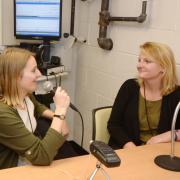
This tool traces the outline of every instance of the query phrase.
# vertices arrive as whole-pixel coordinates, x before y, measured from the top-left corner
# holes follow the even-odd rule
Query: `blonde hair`
[[[171,49],[166,45],[161,43],[153,42],[147,42],[140,46],[141,51],[146,54],[153,58],[157,64],[159,64],[164,70],[164,75],[162,79],[162,84],[161,93],[162,95],[166,95],[170,93],[176,89],[177,88],[178,80],[176,70],[175,60],[174,55]],[[143,80],[139,78],[138,78],[138,81],[141,86],[143,82]]]
[[[10,106],[14,106],[14,107],[20,104],[20,100],[19,98],[20,92],[18,86],[18,81],[21,75],[22,71],[25,67],[28,60],[31,56],[34,56],[34,54],[27,50],[18,48],[7,48],[0,56],[0,100],[9,105]]]

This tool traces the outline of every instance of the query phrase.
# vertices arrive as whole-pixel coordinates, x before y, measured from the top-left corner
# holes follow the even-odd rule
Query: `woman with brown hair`
[[[0,56],[0,169],[27,164],[42,165],[49,165],[55,156],[60,146],[62,146],[66,139],[69,132],[65,119],[66,114],[70,103],[70,98],[66,92],[60,87],[57,88],[54,98],[55,108],[55,113],[43,105],[36,101],[32,94],[36,90],[37,84],[37,80],[41,75],[41,74],[37,67],[36,61],[32,53],[26,50],[15,48],[7,48]],[[37,123],[36,119],[41,116],[51,119],[53,120],[44,138],[42,139],[34,135]]]

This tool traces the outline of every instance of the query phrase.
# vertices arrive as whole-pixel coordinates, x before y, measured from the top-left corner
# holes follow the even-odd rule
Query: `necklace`
[[[24,98],[24,101],[27,111],[29,121],[31,128],[32,133],[33,131],[33,129],[31,120],[29,111],[26,100]]]
[[[145,110],[147,123],[152,136],[153,136],[153,132],[151,127],[150,124],[148,115],[148,111],[146,97],[145,89],[145,85],[143,82],[144,90],[144,100]]]

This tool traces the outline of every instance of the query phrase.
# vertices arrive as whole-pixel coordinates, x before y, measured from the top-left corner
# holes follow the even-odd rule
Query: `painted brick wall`
[[[114,47],[112,51],[106,51],[99,48],[97,44],[97,39],[99,31],[98,21],[99,19],[99,12],[101,8],[101,0],[93,0],[90,2],[83,2],[79,0],[77,2],[77,8],[76,17],[78,25],[76,32],[78,36],[82,36],[87,38],[87,43],[77,47],[75,52],[77,55],[76,78],[75,89],[75,101],[82,113],[85,123],[85,133],[84,146],[87,150],[89,147],[89,142],[92,136],[92,109],[101,106],[112,105],[115,97],[120,86],[127,78],[135,77],[136,73],[136,68],[137,58],[139,51],[139,45],[146,41],[157,41],[168,44],[173,49],[176,59],[178,71],[180,73],[179,64],[180,66],[180,0],[149,0],[147,10],[147,20],[141,24],[133,22],[112,22],[108,28],[108,37],[111,37],[114,43]],[[110,0],[110,6],[109,11],[112,16],[139,16],[141,11],[141,0]],[[81,124],[78,116],[75,117],[74,137],[77,142],[80,142],[81,132]]]

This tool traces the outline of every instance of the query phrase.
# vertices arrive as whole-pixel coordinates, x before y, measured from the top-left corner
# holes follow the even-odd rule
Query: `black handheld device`
[[[90,145],[90,152],[102,163],[106,166],[109,167],[114,167],[119,166],[121,162],[120,159],[114,150],[109,146],[103,142],[101,141],[93,141]]]

